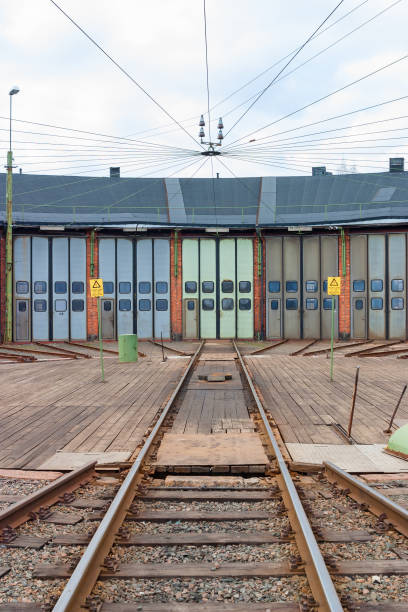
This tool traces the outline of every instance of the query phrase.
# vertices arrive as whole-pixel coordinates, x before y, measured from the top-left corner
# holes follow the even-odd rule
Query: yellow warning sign
[[[94,278],[96,279],[90,279],[90,287],[91,297],[103,297],[104,293],[103,288],[103,281],[102,279],[98,279]]]
[[[328,277],[327,286],[327,291],[328,295],[340,295],[341,283],[341,277],[336,276],[338,277]]]

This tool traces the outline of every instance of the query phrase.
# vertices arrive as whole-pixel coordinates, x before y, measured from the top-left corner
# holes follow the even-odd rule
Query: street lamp
[[[12,142],[12,96],[20,92],[19,87],[13,86],[9,93],[10,101],[9,146],[9,150],[7,154],[7,183],[6,190],[7,194],[6,201],[6,214],[7,220],[6,243],[6,318],[6,322],[4,338],[4,342],[12,342],[13,336],[13,276],[12,272],[13,256],[12,231],[12,171],[13,167]]]

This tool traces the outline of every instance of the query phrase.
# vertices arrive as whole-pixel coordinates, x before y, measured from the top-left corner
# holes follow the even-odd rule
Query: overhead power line
[[[108,53],[104,50],[102,46],[98,44],[94,38],[93,38],[69,15],[53,0],[49,0],[79,31],[94,45],[137,87],[163,112],[197,145],[197,141],[184,127],[180,122],[176,119],[135,79]]]
[[[270,82],[259,94],[256,98],[244,112],[235,122],[226,134],[225,138],[232,130],[243,118],[267,91],[277,79],[297,56],[329,19],[344,1],[345,0],[341,0],[336,6],[316,29],[299,48],[283,67],[275,76]]]

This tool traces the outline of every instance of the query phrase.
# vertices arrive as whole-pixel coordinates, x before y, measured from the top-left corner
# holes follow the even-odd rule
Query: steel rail
[[[206,341],[202,341],[200,345],[192,357],[188,366],[141,450],[106,513],[54,607],[53,612],[79,611],[85,606],[87,598],[90,594],[103,566],[105,558],[110,551],[118,531],[124,520],[137,491],[138,479],[141,475],[141,468],[154,441],[167,415],[179,393],[186,379],[193,367]]]
[[[289,518],[302,559],[305,565],[305,571],[315,600],[320,611],[342,612],[343,608],[320,550],[310,524],[275,437],[246,366],[234,340],[233,344],[254,400],[256,404],[273,449],[280,473],[276,478],[282,492],[282,498],[288,512]]]
[[[46,505],[53,504],[61,501],[63,494],[71,492],[95,476],[95,471],[96,461],[94,461],[68,473],[33,493],[27,496],[22,500],[13,504],[7,508],[0,512],[0,530],[10,527],[14,528],[32,518],[32,514]]]
[[[354,476],[346,472],[337,466],[330,462],[324,462],[324,467],[326,476],[329,482],[344,487],[346,494],[356,501],[363,504],[374,514],[380,518],[382,522],[389,524],[402,534],[408,537],[408,510],[403,507],[378,491],[372,488]]]

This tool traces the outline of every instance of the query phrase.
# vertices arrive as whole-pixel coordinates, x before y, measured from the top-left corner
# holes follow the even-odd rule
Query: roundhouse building
[[[114,339],[122,333],[137,333],[140,338],[326,338],[330,336],[332,299],[335,303],[336,336],[340,338],[406,339],[407,335],[407,275],[408,173],[403,171],[403,159],[391,160],[389,173],[330,175],[323,167],[313,169],[313,176],[203,179],[121,178],[119,168],[112,168],[109,177],[47,176],[18,174],[13,177],[13,337],[16,342],[94,339],[98,335],[96,300],[89,295],[89,278],[103,277],[102,328],[104,339]],[[0,249],[1,334],[5,323],[5,292],[6,174],[0,174]],[[341,276],[341,296],[333,298],[327,294],[327,276]]]

